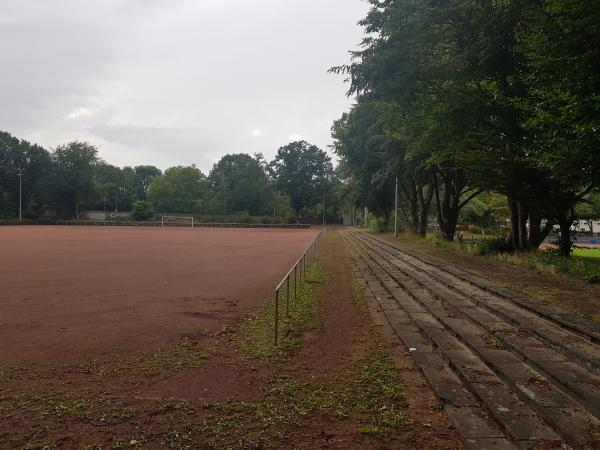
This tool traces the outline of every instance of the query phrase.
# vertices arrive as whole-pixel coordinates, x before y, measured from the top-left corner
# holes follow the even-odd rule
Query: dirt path
[[[382,312],[372,296],[363,297],[358,285],[351,284],[353,276],[341,236],[342,228],[331,228],[323,246],[324,257],[320,260],[329,275],[318,293],[322,300],[320,308],[321,326],[317,333],[307,337],[306,345],[286,367],[287,373],[304,378],[321,379],[324,384],[355,366],[362,363],[382,347],[390,354],[398,374],[398,384],[403,390],[403,408],[409,418],[403,426],[391,430],[384,440],[379,442],[366,434],[357,433],[367,416],[377,411],[365,411],[360,415],[340,421],[324,421],[322,417],[306,422],[303,426],[304,439],[311,435],[322,437],[300,444],[299,448],[322,448],[359,449],[369,448],[412,449],[418,448],[437,449],[462,448],[461,443],[443,410],[439,406],[432,391],[424,377],[418,372],[405,348],[384,321]]]
[[[391,331],[375,298],[362,296],[362,290],[353,280],[339,230],[331,228],[323,242],[317,263],[312,266],[300,296],[302,300],[292,311],[299,316],[280,348],[272,348],[272,302],[250,314],[231,319],[220,328],[200,326],[162,347],[137,357],[32,368],[0,368],[0,448],[74,448],[91,450],[118,448],[223,448],[455,449],[463,447],[446,414],[423,376],[416,368],[407,350]]]
[[[535,310],[506,291],[497,290],[455,267],[435,264],[391,246],[365,233],[346,231],[346,240],[355,250],[355,262],[361,271],[369,288],[377,297],[388,320],[407,347],[411,347],[414,360],[424,372],[469,446],[475,448],[563,448],[568,445],[578,448],[600,448],[600,340],[554,316]]]

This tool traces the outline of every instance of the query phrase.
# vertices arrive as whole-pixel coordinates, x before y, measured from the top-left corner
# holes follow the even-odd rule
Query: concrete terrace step
[[[511,326],[512,321],[504,324],[498,329],[504,315],[495,315],[479,307],[480,305],[471,301],[466,295],[459,294],[457,290],[451,290],[440,284],[421,269],[416,269],[400,260],[394,259],[389,261],[385,260],[386,253],[372,246],[372,251],[376,253],[388,263],[392,263],[399,272],[394,269],[396,279],[402,278],[406,289],[423,298],[429,298],[427,305],[433,305],[440,301],[444,302],[444,308],[451,307],[458,313],[468,317],[472,323],[481,327],[475,333],[487,333],[549,377],[553,378],[566,391],[577,398],[590,411],[598,418],[600,414],[600,377],[590,371],[590,365],[581,363],[579,359],[570,358],[572,350],[556,345],[547,346],[547,340],[539,339],[538,335],[547,335],[545,328],[557,329],[556,325],[549,323],[527,311],[518,311],[510,315],[513,319],[517,314],[526,315],[528,320],[535,321],[536,332],[530,336],[526,333],[528,329],[522,326]],[[558,329],[569,336],[562,336],[565,341],[577,342],[593,354],[594,346],[597,354],[599,350],[596,345],[571,332]],[[412,289],[415,280],[430,293],[426,294],[420,289],[417,293]],[[473,325],[460,321],[463,330]],[[492,329],[488,328],[489,323],[499,322]],[[508,304],[508,308],[516,309],[516,305]],[[447,326],[452,330],[452,320]],[[477,345],[466,338],[466,342]]]
[[[357,259],[356,265],[364,281],[365,286],[377,300],[382,308],[387,307],[384,312],[388,321],[407,349],[412,349],[411,354],[414,360],[432,387],[438,399],[442,401],[447,412],[462,437],[468,449],[478,450],[482,449],[495,450],[515,449],[516,447],[506,436],[498,425],[480,405],[478,401],[471,391],[466,388],[460,379],[450,368],[439,351],[435,349],[432,343],[421,334],[405,311],[401,310],[367,266]]]
[[[427,275],[427,267],[417,268],[387,252],[378,245],[356,233],[348,233],[346,237],[360,252],[362,272],[368,274],[370,286],[379,284],[379,298],[383,309],[391,323],[400,317],[402,327],[411,321],[410,336],[416,339],[415,326],[440,353],[463,383],[479,400],[483,406],[518,446],[525,448],[543,444],[543,448],[560,448],[561,442],[559,435],[576,448],[588,448],[592,432],[600,428],[600,422],[589,412],[597,410],[597,377],[536,338],[526,335],[503,317],[480,307],[469,298],[448,287],[445,283]],[[396,331],[400,337],[399,326],[395,326]],[[394,307],[392,299],[397,302],[398,308]]]

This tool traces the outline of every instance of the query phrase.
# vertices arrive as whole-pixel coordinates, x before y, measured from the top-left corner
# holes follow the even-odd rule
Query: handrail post
[[[279,328],[279,292],[285,282],[286,284],[286,318],[290,317],[289,303],[290,303],[290,288],[292,273],[294,277],[294,300],[297,301],[298,297],[298,288],[302,286],[304,276],[304,283],[307,283],[309,267],[310,262],[316,260],[317,247],[319,242],[323,235],[322,231],[314,240],[311,244],[309,244],[294,265],[275,288],[275,300],[274,323],[275,333],[274,338],[275,346],[278,346]],[[312,256],[311,254],[312,247]]]
[[[279,309],[279,289],[276,289],[275,294],[275,344],[277,347],[278,341],[278,329]]]
[[[287,286],[286,305],[286,317],[289,318],[290,316],[289,311],[289,307],[290,289],[290,277],[288,274],[287,281]]]

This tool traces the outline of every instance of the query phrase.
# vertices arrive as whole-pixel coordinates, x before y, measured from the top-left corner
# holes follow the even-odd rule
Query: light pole
[[[19,180],[19,221],[22,221],[22,169],[23,168],[19,167],[19,174],[18,172]]]
[[[394,221],[394,233],[395,237],[398,237],[398,177],[396,174],[395,183],[395,200]]]

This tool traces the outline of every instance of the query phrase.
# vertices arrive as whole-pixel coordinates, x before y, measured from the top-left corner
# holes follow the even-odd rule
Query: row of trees
[[[445,238],[452,241],[461,210],[483,191],[506,196],[512,225],[511,241],[514,249],[536,249],[555,224],[560,226],[562,254],[569,255],[571,246],[570,228],[577,215],[577,209],[600,184],[600,28],[600,8],[588,0],[477,1],[473,0],[369,0],[372,8],[362,23],[368,34],[349,65],[333,68],[333,72],[346,74],[350,83],[349,95],[357,95],[356,105],[334,124],[332,132],[352,203],[366,205],[380,216],[389,217],[394,205],[394,183],[398,176],[403,222],[412,230],[424,236],[430,217],[435,216]]]
[[[23,209],[28,217],[37,218],[50,215],[62,218],[76,218],[84,208],[109,211],[142,211],[149,215],[152,210],[167,213],[187,213],[220,215],[237,214],[286,216],[292,212],[297,218],[303,208],[310,207],[317,203],[335,187],[336,177],[329,157],[324,151],[303,141],[291,143],[279,149],[276,158],[268,164],[261,155],[229,154],[220,159],[206,176],[195,165],[171,167],[164,172],[153,166],[146,165],[120,168],[109,164],[99,158],[97,149],[89,143],[75,141],[58,147],[50,152],[39,146],[0,132],[0,217],[14,217],[18,210],[18,203],[21,195]]]

